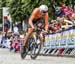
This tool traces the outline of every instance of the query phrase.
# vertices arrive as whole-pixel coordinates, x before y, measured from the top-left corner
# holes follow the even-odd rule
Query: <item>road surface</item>
[[[29,55],[23,60],[21,58],[19,53],[9,52],[9,50],[8,49],[4,49],[0,48],[0,64],[75,64],[75,58],[67,57],[59,57],[45,56],[37,56],[39,57],[35,60],[32,60]]]

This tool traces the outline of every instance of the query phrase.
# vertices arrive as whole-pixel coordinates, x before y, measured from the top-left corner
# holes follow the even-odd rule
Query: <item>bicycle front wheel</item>
[[[28,48],[23,46],[22,44],[21,49],[21,57],[23,60],[26,56],[28,52]]]
[[[41,40],[39,38],[36,42],[32,42],[31,47],[31,53],[30,56],[31,54],[31,59],[36,59],[40,52],[41,48]]]

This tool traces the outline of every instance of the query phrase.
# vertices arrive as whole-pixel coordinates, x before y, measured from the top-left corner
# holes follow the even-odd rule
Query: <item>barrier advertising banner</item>
[[[65,47],[63,48],[71,47],[75,47],[75,29],[69,29],[71,30],[67,30],[59,33],[53,34],[51,34],[45,37],[45,42],[44,47],[53,48],[60,48],[58,47],[62,48]]]

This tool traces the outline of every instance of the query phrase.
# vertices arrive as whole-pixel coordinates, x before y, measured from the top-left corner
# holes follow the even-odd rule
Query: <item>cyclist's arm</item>
[[[34,16],[31,16],[29,20],[30,27],[31,26],[34,30],[33,20]]]
[[[36,15],[37,9],[33,9],[35,10],[33,11],[31,17],[29,18],[29,22],[30,26],[34,29],[33,20],[34,19]]]
[[[44,15],[45,23],[45,30],[48,31],[48,24],[49,26],[48,19],[48,13],[46,13],[45,17]]]

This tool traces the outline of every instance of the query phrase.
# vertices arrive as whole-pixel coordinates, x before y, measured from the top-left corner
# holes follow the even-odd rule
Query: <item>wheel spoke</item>
[[[39,54],[41,48],[40,39],[35,40],[35,38],[33,38],[31,46],[31,58],[33,59],[37,58],[37,57]]]

